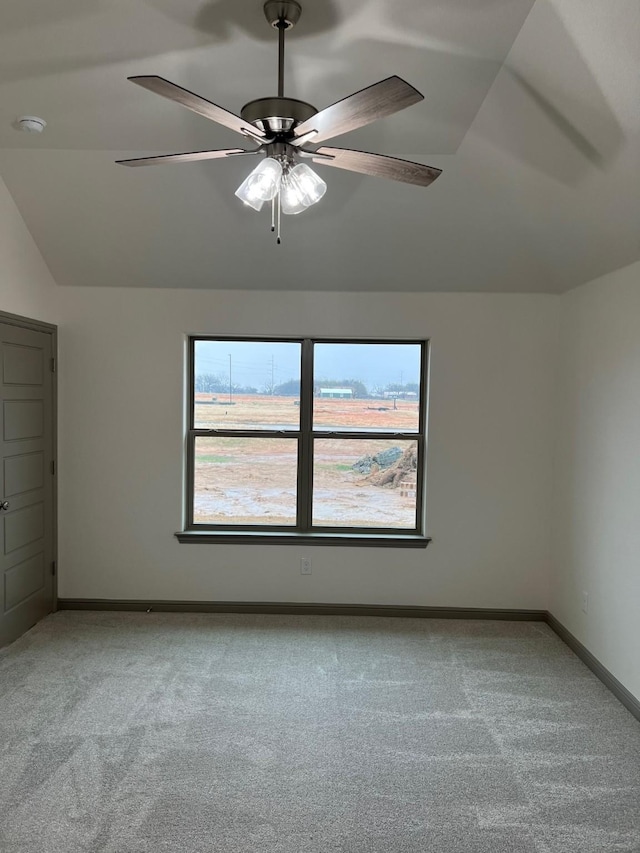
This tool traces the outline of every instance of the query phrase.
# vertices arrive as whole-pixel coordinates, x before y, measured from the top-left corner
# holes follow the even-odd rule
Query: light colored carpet
[[[5,853],[464,853],[592,853],[640,850],[640,726],[545,624],[348,617],[80,613],[62,612],[49,617],[0,654],[0,850]]]

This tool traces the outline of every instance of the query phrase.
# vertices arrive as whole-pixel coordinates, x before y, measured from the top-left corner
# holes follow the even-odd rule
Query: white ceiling
[[[254,164],[244,158],[131,170],[114,165],[115,158],[244,145],[241,137],[126,81],[127,75],[159,74],[237,113],[245,102],[276,91],[277,39],[263,17],[260,0],[36,0],[4,0],[0,38],[0,171],[58,284],[79,286],[559,292],[639,259],[640,190],[640,4],[635,0],[344,0],[303,0],[303,19],[287,39],[285,93],[312,102],[318,109],[391,74],[399,74],[425,94],[424,102],[329,143],[418,160],[445,170],[441,177],[427,189],[320,167],[329,187],[321,204],[297,217],[284,217],[283,245],[276,247],[266,214],[244,208],[232,193]],[[42,116],[49,123],[43,136],[17,133],[12,122],[23,113]]]

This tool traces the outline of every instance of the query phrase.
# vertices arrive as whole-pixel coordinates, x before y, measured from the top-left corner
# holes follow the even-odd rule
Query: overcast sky
[[[361,381],[369,388],[395,383],[419,383],[420,361],[420,345],[374,344],[316,344],[314,352],[315,381],[330,379],[339,380],[347,378]],[[293,378],[300,378],[300,345],[296,343],[275,342],[271,343],[214,341],[199,341],[196,345],[196,374],[220,374],[228,378],[230,366],[233,384],[261,388],[270,385],[273,366],[273,378],[276,385]]]

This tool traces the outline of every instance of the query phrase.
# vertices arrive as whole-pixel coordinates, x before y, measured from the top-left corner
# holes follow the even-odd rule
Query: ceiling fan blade
[[[142,166],[169,163],[188,162],[222,158],[232,156],[259,154],[260,148],[254,151],[250,151],[236,148],[237,149],[222,149],[206,151],[173,154],[121,160],[115,162],[120,165],[133,166]]]
[[[371,153],[339,148],[327,147],[320,147],[311,157],[316,164],[331,166],[372,176],[387,178],[421,186],[428,186],[441,174],[442,170],[402,159]]]
[[[254,125],[245,121],[240,117],[201,97],[159,76],[135,76],[127,78],[132,82],[149,90],[180,104],[188,109],[237,132],[259,138],[265,138],[266,134]]]
[[[396,76],[392,76],[351,95],[322,110],[295,128],[296,138],[313,130],[318,132],[313,138],[314,143],[348,132],[395,113],[423,99],[423,95],[407,82]]]

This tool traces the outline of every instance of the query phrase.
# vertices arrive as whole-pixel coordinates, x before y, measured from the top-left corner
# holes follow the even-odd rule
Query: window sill
[[[203,530],[205,531],[190,530],[174,533],[180,544],[245,544],[302,545],[350,547],[426,548],[431,541],[431,538],[415,534],[362,534],[346,533],[342,534],[330,533],[266,532],[253,532],[241,531],[235,532]]]

